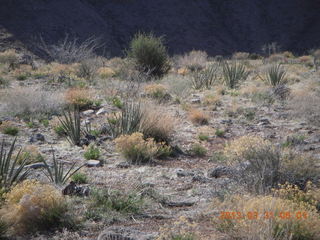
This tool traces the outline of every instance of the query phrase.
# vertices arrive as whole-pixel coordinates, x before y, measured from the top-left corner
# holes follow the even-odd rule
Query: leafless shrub
[[[77,75],[82,78],[84,78],[91,81],[96,75],[97,73],[98,68],[102,65],[101,60],[100,62],[98,58],[89,58],[91,59],[86,59],[80,62],[79,69],[78,67]]]
[[[81,42],[76,38],[70,39],[67,34],[63,40],[56,44],[50,45],[40,36],[40,44],[38,48],[41,52],[47,56],[49,60],[54,61],[65,64],[84,61],[84,60],[89,59],[95,56],[94,52],[103,46],[102,45],[97,37],[91,37]]]
[[[184,99],[189,96],[191,90],[192,82],[191,78],[190,78],[186,76],[170,74],[166,76],[162,81],[168,88],[169,93],[179,99]]]
[[[279,52],[280,50],[280,45],[277,44],[279,43],[274,42],[267,44],[263,45],[261,51],[262,49],[262,51],[266,56],[270,56],[271,54],[275,54]]]
[[[187,54],[186,54],[178,59],[178,63],[179,67],[185,67],[191,70],[192,71],[196,70],[200,70],[204,68],[206,64],[207,60],[207,53],[203,51],[196,51],[194,50]]]
[[[315,49],[317,50],[312,50],[311,53],[313,57],[313,63],[315,67],[316,71],[317,71],[320,65],[320,49]]]
[[[40,116],[44,114],[52,114],[57,112],[61,109],[64,104],[64,99],[62,93],[46,91],[33,87],[22,87],[18,88],[12,89],[6,91],[4,95],[2,100],[3,104],[2,108],[0,112],[6,115],[18,116],[25,117],[35,117]]]
[[[246,52],[236,52],[232,55],[232,59],[237,60],[244,60],[248,59],[250,54]]]

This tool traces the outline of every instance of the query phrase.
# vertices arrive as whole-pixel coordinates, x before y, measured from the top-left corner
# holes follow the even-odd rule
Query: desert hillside
[[[105,1],[83,0],[64,0],[48,1],[14,0],[8,1],[0,0],[0,29],[5,30],[12,35],[10,40],[14,42],[18,41],[29,47],[34,47],[35,39],[41,35],[50,43],[54,43],[63,38],[67,32],[81,39],[85,39],[92,36],[101,37],[106,47],[106,51],[113,56],[122,54],[123,49],[127,47],[130,38],[138,31],[152,31],[157,35],[165,35],[170,53],[177,54],[193,50],[203,50],[212,55],[224,55],[231,54],[236,51],[259,52],[264,44],[276,42],[285,50],[302,53],[319,45],[320,31],[320,17],[319,13],[320,1],[316,0],[285,0],[281,1],[273,0],[204,0],[200,1],[188,0],[163,0],[159,1],[151,0],[117,0]],[[9,35],[2,34],[2,38]]]

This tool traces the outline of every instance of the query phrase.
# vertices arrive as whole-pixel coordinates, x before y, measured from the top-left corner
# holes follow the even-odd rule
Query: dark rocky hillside
[[[0,0],[0,38],[3,46],[7,43],[19,43],[30,48],[37,41],[33,40],[41,34],[49,43],[54,43],[63,38],[66,33],[85,39],[93,35],[102,38],[108,52],[112,55],[121,55],[123,50],[128,44],[129,39],[138,31],[152,31],[158,35],[165,35],[169,49],[172,54],[185,52],[194,49],[205,50],[211,55],[222,54],[226,55],[238,51],[259,52],[263,44],[275,42],[281,45],[283,50],[290,50],[296,52],[303,53],[311,48],[320,46],[320,0],[197,0],[77,0]]]

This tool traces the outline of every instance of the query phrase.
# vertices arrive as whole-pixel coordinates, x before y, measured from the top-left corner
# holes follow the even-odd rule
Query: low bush
[[[26,146],[20,153],[17,159],[17,163],[20,164],[21,164],[24,162],[26,162],[26,164],[36,163],[37,162],[41,162],[43,161],[43,157],[36,146],[32,145],[28,145],[30,146]]]
[[[84,173],[80,172],[76,172],[78,173],[73,174],[71,178],[72,181],[78,184],[84,184],[88,183],[88,176]]]
[[[3,64],[7,64],[9,68],[9,70],[13,70],[18,67],[19,63],[19,59],[17,54],[15,50],[10,49],[0,53],[0,63]]]
[[[288,200],[271,196],[240,196],[232,196],[223,202],[214,202],[215,208],[219,209],[221,214],[213,219],[214,224],[218,227],[218,229],[235,239],[244,240],[250,239],[261,240],[269,239],[286,240],[290,239],[295,240],[315,240],[320,238],[320,231],[319,227],[320,221],[320,217],[315,208],[307,204],[298,203]],[[230,214],[223,214],[230,212]]]
[[[191,71],[195,71],[203,69],[206,65],[208,56],[206,52],[193,50],[194,51],[189,52],[189,53],[182,56],[177,59],[177,63],[180,68],[184,68],[184,67],[190,70]]]
[[[95,146],[91,144],[90,146],[89,144],[89,146],[84,154],[85,159],[89,160],[92,159],[96,160],[99,159],[100,155],[100,151],[98,147],[95,147]]]
[[[129,58],[133,59],[139,71],[147,72],[154,76],[158,77],[162,76],[168,72],[170,68],[169,59],[166,48],[163,43],[163,38],[156,37],[152,34],[138,33],[134,37],[130,43],[128,54]]]
[[[146,94],[152,98],[161,100],[162,99],[167,95],[167,90],[165,86],[161,84],[148,84],[144,89]]]
[[[195,124],[203,125],[208,124],[209,120],[209,116],[201,110],[195,109],[191,109],[189,113],[189,117],[191,121]]]
[[[115,139],[116,146],[119,152],[121,152],[126,159],[131,163],[137,164],[149,162],[152,158],[156,156],[158,152],[158,147],[155,141],[151,138],[148,138],[146,141],[143,137],[143,134],[137,132],[130,135],[124,135],[119,137]]]
[[[4,221],[9,224],[11,230],[14,234],[21,235],[29,234],[38,231],[45,231],[66,228],[70,228],[74,227],[74,223],[68,212],[68,205],[66,204],[66,200],[62,195],[60,191],[51,185],[47,184],[42,184],[34,180],[25,180],[25,181],[15,186],[9,193],[5,195],[5,203],[0,212]]]
[[[67,90],[65,94],[65,98],[67,103],[73,105],[77,107],[81,110],[85,110],[91,107],[94,103],[93,95],[91,91],[89,89],[83,88],[72,88],[68,90]]]
[[[0,131],[4,134],[10,135],[12,136],[16,136],[19,132],[19,128],[18,128],[12,124],[12,123],[8,121],[4,121],[0,126]]]
[[[190,150],[190,154],[193,156],[198,157],[202,157],[206,156],[207,152],[207,149],[201,145],[196,143],[197,144],[193,144]]]
[[[108,189],[95,189],[92,193],[89,200],[88,210],[86,216],[88,219],[99,220],[106,218],[106,219],[115,218],[117,213],[125,216],[126,215],[130,214],[130,215],[139,213],[144,203],[143,198],[139,193],[134,191],[130,192],[119,191]]]
[[[164,142],[168,144],[171,141],[174,130],[175,129],[176,121],[173,117],[166,113],[165,109],[152,105],[145,105],[143,109],[143,116],[142,121],[140,126],[140,130],[146,138],[153,138],[155,141],[160,142]]]
[[[236,52],[232,55],[232,59],[237,60],[245,60],[249,58],[250,54],[246,52]]]

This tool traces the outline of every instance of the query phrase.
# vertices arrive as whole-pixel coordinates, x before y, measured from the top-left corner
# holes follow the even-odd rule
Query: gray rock
[[[194,98],[189,101],[193,104],[200,104],[201,102],[200,98]]]
[[[209,170],[207,176],[213,178],[219,178],[223,176],[229,176],[233,174],[234,170],[233,168],[232,170],[232,168],[220,165],[221,166],[218,166],[214,168]]]
[[[86,164],[87,167],[101,167],[102,166],[102,162],[98,160],[88,160]]]
[[[94,112],[94,110],[90,109],[83,112],[83,114],[87,116],[93,114]]]
[[[257,125],[260,126],[270,125],[271,124],[269,120],[270,119],[265,118],[261,118],[263,119],[260,119]]]
[[[96,115],[100,115],[108,112],[107,111],[105,108],[100,108],[96,113]]]
[[[127,162],[122,162],[116,165],[118,166],[115,167],[120,168],[129,168],[130,166],[131,165]]]
[[[193,172],[184,170],[185,169],[177,169],[176,172],[177,176],[180,177],[194,176],[195,174]]]
[[[223,124],[229,124],[229,125],[233,123],[231,119],[223,119],[225,120],[221,120],[220,123]]]
[[[45,138],[43,134],[39,133],[32,135],[29,141],[30,143],[34,143],[40,141],[40,142],[44,142],[45,140]]]
[[[109,228],[108,228],[99,235],[97,240],[152,240],[156,239],[156,238],[158,234],[154,233],[148,233],[125,227],[111,227]]]

